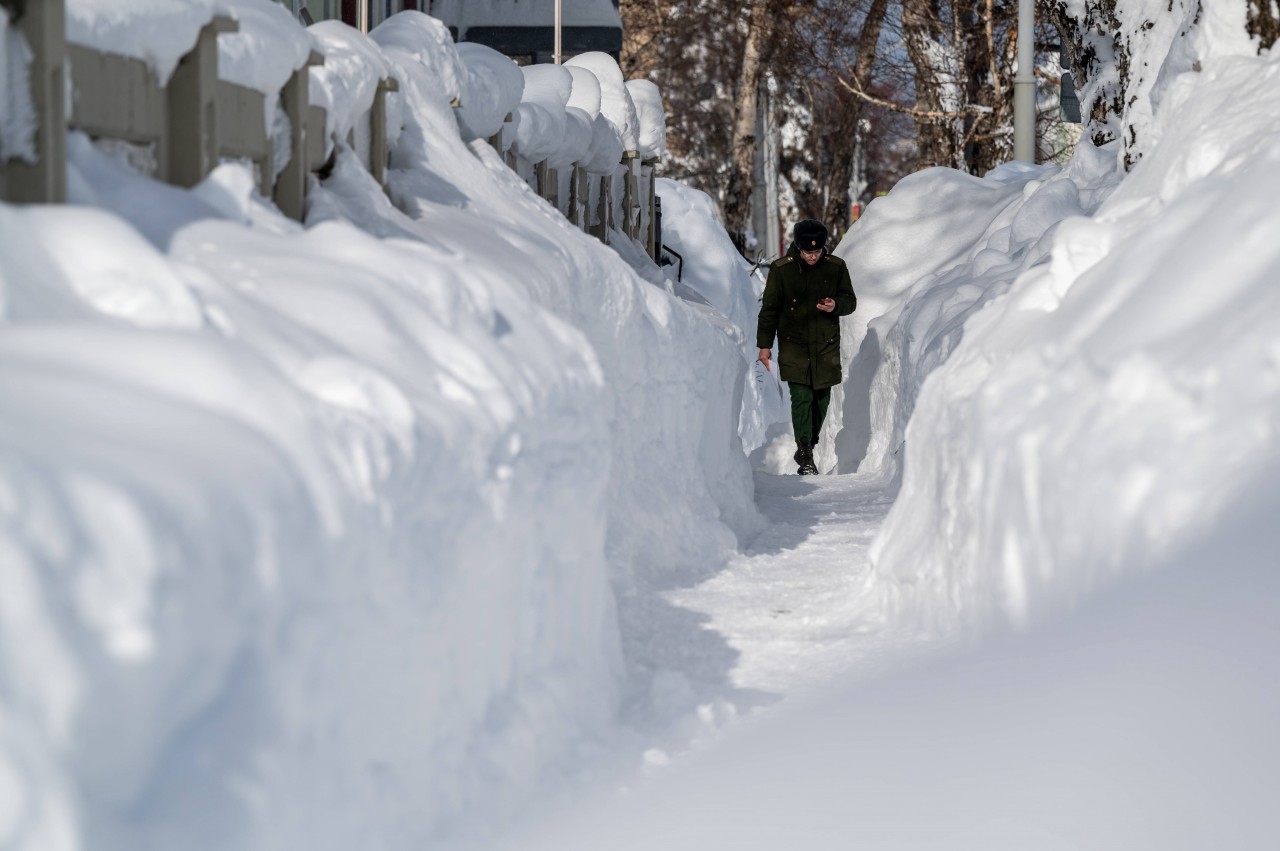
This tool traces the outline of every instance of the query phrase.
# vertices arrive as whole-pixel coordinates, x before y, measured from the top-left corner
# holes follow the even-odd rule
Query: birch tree
[[[751,199],[757,143],[756,133],[759,114],[759,92],[766,48],[773,22],[774,4],[771,0],[752,0],[741,64],[741,72],[734,100],[734,116],[732,142],[732,164],[724,204],[725,223],[731,237],[740,251],[746,250],[746,236],[751,216]]]

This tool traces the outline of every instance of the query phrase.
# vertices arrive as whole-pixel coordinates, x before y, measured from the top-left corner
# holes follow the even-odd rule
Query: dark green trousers
[[[831,387],[816,390],[808,385],[788,382],[794,433],[797,444],[805,443],[813,445],[818,442],[821,428],[825,419],[831,395]]]

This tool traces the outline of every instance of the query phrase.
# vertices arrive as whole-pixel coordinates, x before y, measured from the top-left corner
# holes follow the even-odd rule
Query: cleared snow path
[[[632,731],[619,762],[609,762],[619,773],[587,771],[597,788],[588,805],[572,796],[557,801],[528,827],[508,835],[501,849],[548,849],[585,839],[576,833],[577,814],[613,804],[609,789],[634,789],[663,775],[663,767],[678,764],[725,733],[740,718],[835,683],[846,683],[900,662],[914,643],[875,607],[874,587],[867,584],[869,550],[893,502],[897,487],[883,479],[857,475],[783,476],[755,472],[756,502],[768,525],[711,575],[680,577],[677,587],[638,589],[620,597],[623,648],[632,671],[631,694],[625,720]],[[630,759],[642,753],[646,769],[637,775]]]
[[[888,637],[881,632],[878,619],[862,605],[862,589],[868,567],[868,550],[892,503],[893,493],[882,480],[851,475],[785,476],[756,473],[757,504],[771,524],[717,575],[695,587],[668,593],[671,603],[709,616],[706,627],[720,634],[739,655],[730,675],[733,687],[782,696],[876,662]]]

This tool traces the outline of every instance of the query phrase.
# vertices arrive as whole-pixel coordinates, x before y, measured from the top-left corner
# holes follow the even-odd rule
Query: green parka
[[[782,381],[808,385],[816,389],[831,387],[843,381],[840,354],[840,317],[852,313],[856,307],[856,298],[846,264],[841,258],[826,254],[812,268],[801,259],[796,245],[792,243],[787,255],[771,265],[758,318],[757,348],[771,349],[776,335],[779,341],[778,364]],[[816,305],[821,299],[830,297],[835,301],[836,309],[831,313],[820,311]]]

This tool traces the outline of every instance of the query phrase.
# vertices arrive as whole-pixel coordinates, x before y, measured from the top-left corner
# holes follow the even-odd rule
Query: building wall
[[[448,25],[459,41],[473,41],[488,45],[522,62],[551,62],[554,39],[554,0],[278,0],[300,17],[304,8],[313,21],[337,19],[359,29],[370,30],[390,16],[407,9],[417,9],[427,12]],[[563,0],[563,50],[566,57],[589,51],[602,51],[618,58],[621,50],[622,26],[617,0]]]

